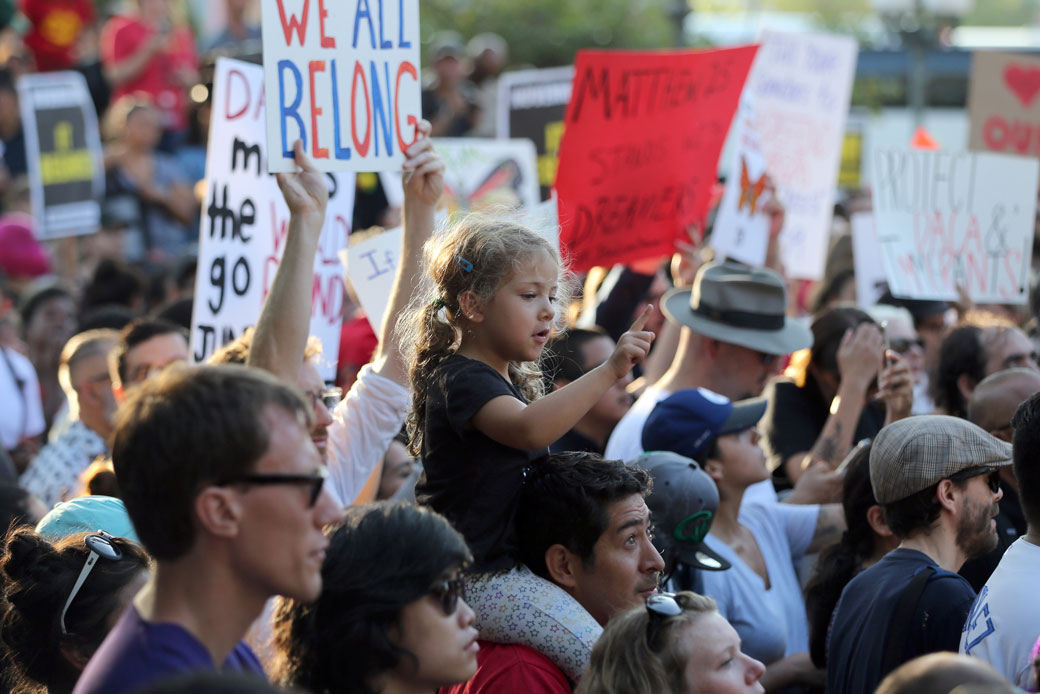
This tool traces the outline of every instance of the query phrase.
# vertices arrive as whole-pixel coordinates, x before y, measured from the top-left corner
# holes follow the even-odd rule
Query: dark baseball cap
[[[657,530],[653,543],[666,559],[677,558],[679,562],[694,568],[713,571],[729,570],[731,564],[708,547],[703,541],[710,530],[719,505],[719,495],[713,480],[694,460],[669,451],[656,451],[643,454],[632,463],[649,472],[653,478],[652,491],[646,502]]]
[[[704,388],[691,388],[678,391],[657,404],[647,419],[642,432],[643,449],[649,451],[670,451],[695,459],[703,460],[715,439],[723,435],[740,432],[751,428],[759,421],[765,412],[767,401],[763,398],[748,399],[734,403],[727,398]]]

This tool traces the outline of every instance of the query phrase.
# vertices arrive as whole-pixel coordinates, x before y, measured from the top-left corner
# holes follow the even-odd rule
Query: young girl
[[[609,360],[563,388],[542,397],[538,360],[559,318],[557,307],[565,305],[560,260],[553,246],[532,231],[511,222],[469,217],[447,232],[432,238],[425,249],[425,265],[433,286],[405,321],[410,338],[401,342],[411,346],[411,379],[414,393],[409,425],[412,453],[422,455],[424,472],[417,486],[417,500],[446,516],[466,539],[475,557],[474,569],[483,574],[471,577],[468,584],[482,633],[493,641],[510,642],[506,622],[515,606],[501,595],[543,596],[545,606],[565,607],[579,617],[577,625],[566,620],[564,632],[581,634],[587,648],[562,644],[526,643],[545,653],[572,651],[553,660],[577,680],[600,629],[565,592],[516,565],[514,534],[515,502],[526,466],[547,453],[547,446],[568,432],[612,385],[647,355],[655,335],[641,330],[649,308],[621,338]]]

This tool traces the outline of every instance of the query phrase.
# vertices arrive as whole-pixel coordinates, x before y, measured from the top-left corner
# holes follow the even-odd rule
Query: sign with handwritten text
[[[712,186],[716,180],[717,161],[757,47],[749,46],[729,49],[640,52],[612,51],[578,51],[574,82],[566,116],[555,187],[559,197],[561,245],[578,273],[593,267],[669,255],[689,224],[705,218]]]
[[[400,170],[406,148],[415,141],[417,123],[421,117],[420,46],[418,0],[262,0],[262,22],[265,88],[269,96],[266,122],[270,172],[293,171],[292,144],[299,138],[318,168],[325,171],[371,171]]]
[[[872,154],[873,205],[882,260],[892,293],[901,297],[955,301],[961,286],[975,302],[1019,304],[1027,300],[1040,162],[1035,159],[988,153],[956,153],[902,149],[876,149]]]
[[[17,87],[23,128],[30,186],[30,196],[36,237],[42,240],[97,232],[100,226],[101,211],[100,200],[104,193],[104,178],[102,148],[94,105],[85,78],[77,72],[54,72],[39,74],[28,74],[19,79]]]
[[[768,248],[770,219],[761,209],[774,193],[768,187],[767,173],[762,153],[761,140],[754,128],[753,107],[750,99],[746,99],[738,112],[736,127],[736,145],[734,149],[734,161],[719,208],[710,238],[711,244],[719,258],[731,258],[754,267],[764,266]]]
[[[258,65],[220,58],[214,76],[213,102],[206,168],[206,198],[200,224],[198,266],[194,299],[191,347],[195,362],[205,361],[215,349],[232,340],[256,322],[285,248],[289,212],[273,175],[266,174],[264,124],[265,106],[263,72]],[[318,368],[325,380],[334,379],[340,331],[343,294],[342,266],[336,251],[346,246],[353,211],[354,175],[339,173],[326,175],[331,196],[314,264],[310,334],[322,340],[324,353]]]
[[[872,212],[856,212],[851,215],[850,222],[853,246],[853,254],[857,304],[865,309],[875,305],[888,287],[874,216]]]
[[[972,67],[969,86],[968,107],[970,124],[969,149],[976,151],[991,151],[1034,156],[1040,155],[1040,57],[1033,55],[984,51],[974,51],[972,58]]]
[[[760,47],[743,93],[754,105],[753,127],[760,137],[766,170],[776,183],[778,197],[785,207],[785,221],[780,237],[780,253],[787,275],[797,278],[820,279],[823,274],[853,79],[858,49],[854,39],[821,34],[801,34],[767,31],[762,34]]]

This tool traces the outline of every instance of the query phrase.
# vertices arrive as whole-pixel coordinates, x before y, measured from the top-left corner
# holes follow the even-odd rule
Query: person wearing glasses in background
[[[461,571],[473,560],[464,540],[443,517],[430,510],[403,503],[382,502],[349,508],[343,521],[327,529],[329,544],[322,572],[322,592],[316,601],[282,598],[276,612],[274,681],[314,692],[404,694],[434,692],[440,687],[467,680],[476,671],[478,647],[474,611],[466,604]]]
[[[149,575],[149,557],[135,542],[102,532],[73,534],[53,544],[30,528],[19,528],[8,536],[0,564],[3,588],[0,604],[0,638],[7,653],[6,681],[12,690],[67,694],[71,692],[83,668]]]
[[[741,652],[741,639],[735,630],[719,613],[713,599],[691,592],[682,592],[675,594],[661,593],[648,598],[645,606],[635,607],[611,620],[593,650],[590,666],[577,689],[577,694],[745,694],[761,693],[765,690],[759,681],[765,669],[762,663]]]
[[[284,595],[304,601],[317,599],[322,586],[321,567],[328,541],[321,528],[341,518],[342,509],[323,488],[325,471],[310,435],[311,407],[297,392],[263,371],[237,366],[171,367],[131,390],[118,416],[113,443],[113,462],[128,513],[145,548],[155,560],[155,572],[85,668],[74,694],[130,694],[157,680],[179,673],[222,668],[263,674],[259,661],[242,639],[270,596]]]
[[[913,317],[909,310],[903,307],[884,304],[879,304],[865,309],[877,324],[883,327],[888,349],[901,356],[910,370],[913,380],[913,399],[912,414],[931,414],[934,410],[934,404],[928,394],[929,378],[926,366],[926,340],[915,330]]]
[[[827,690],[847,694],[871,694],[886,675],[901,664],[926,653],[957,650],[961,633],[976,595],[967,581],[956,573],[967,559],[992,550],[997,542],[995,521],[1000,499],[999,469],[1012,463],[1012,447],[966,420],[942,415],[922,415],[901,420],[883,428],[873,442],[869,458],[871,485],[889,528],[901,544],[848,583],[834,612],[827,644]]]

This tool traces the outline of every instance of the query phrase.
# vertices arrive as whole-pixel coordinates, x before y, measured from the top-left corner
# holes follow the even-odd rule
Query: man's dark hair
[[[567,452],[550,455],[535,462],[527,472],[517,504],[516,524],[520,559],[536,574],[551,581],[545,561],[545,554],[549,547],[559,543],[580,558],[587,567],[594,563],[594,546],[609,526],[608,505],[636,494],[646,497],[651,490],[652,478],[646,471],[619,461],[603,460],[598,454],[583,452]]]
[[[930,393],[936,405],[950,415],[963,418],[967,418],[967,403],[960,391],[957,381],[962,374],[966,374],[977,383],[985,377],[986,356],[982,341],[982,329],[975,325],[962,325],[954,330],[943,340],[935,375],[930,388]]]
[[[125,384],[127,379],[126,366],[126,356],[129,351],[138,345],[160,335],[171,334],[179,334],[187,340],[188,336],[185,330],[177,324],[168,321],[157,319],[139,319],[132,322],[121,331],[119,340],[110,355],[110,364],[114,365],[119,383]]]
[[[1011,421],[1013,429],[1013,470],[1019,486],[1019,499],[1029,525],[1036,527],[1040,525],[1040,392],[1031,396],[1019,405]]]
[[[929,528],[939,517],[942,506],[936,495],[939,482],[898,501],[882,505],[885,522],[896,537],[904,539]],[[950,480],[961,489],[966,485],[967,481]]]
[[[201,489],[220,480],[248,474],[268,449],[270,439],[266,411],[274,406],[297,418],[307,430],[310,426],[310,407],[297,392],[260,370],[230,366],[174,367],[130,390],[118,414],[112,449],[113,464],[128,512],[143,544],[157,560],[174,560],[188,552],[195,540],[193,503]]]
[[[586,344],[595,339],[610,336],[599,327],[591,329],[572,328],[553,338],[547,347],[548,358],[543,361],[543,373],[546,380],[545,392],[550,392],[556,380],[575,381],[586,373],[585,363],[586,357],[584,350]]]
[[[35,314],[44,304],[53,299],[64,298],[74,300],[71,293],[62,287],[58,286],[48,286],[27,297],[21,309],[21,313],[23,328],[27,329]]]
[[[876,303],[906,308],[910,312],[913,319],[915,329],[919,329],[923,322],[930,317],[943,314],[950,308],[948,303],[940,301],[910,299],[893,296],[890,290],[886,290],[884,294],[878,299]]]
[[[92,278],[83,289],[82,310],[86,311],[103,305],[120,304],[131,307],[136,299],[143,299],[146,280],[144,273],[139,269],[117,260],[107,258],[98,263]]]
[[[308,604],[282,598],[275,615],[274,642],[278,652],[273,679],[283,685],[301,687],[314,692],[338,692],[342,694],[373,694],[379,677],[403,664],[412,667],[419,665],[414,654],[396,644],[391,635],[400,624],[401,612],[406,606],[430,594],[431,588],[468,564],[472,559],[463,537],[439,514],[412,504],[380,502],[348,508],[341,523],[326,530],[330,542],[322,568],[322,593],[316,602]]]

